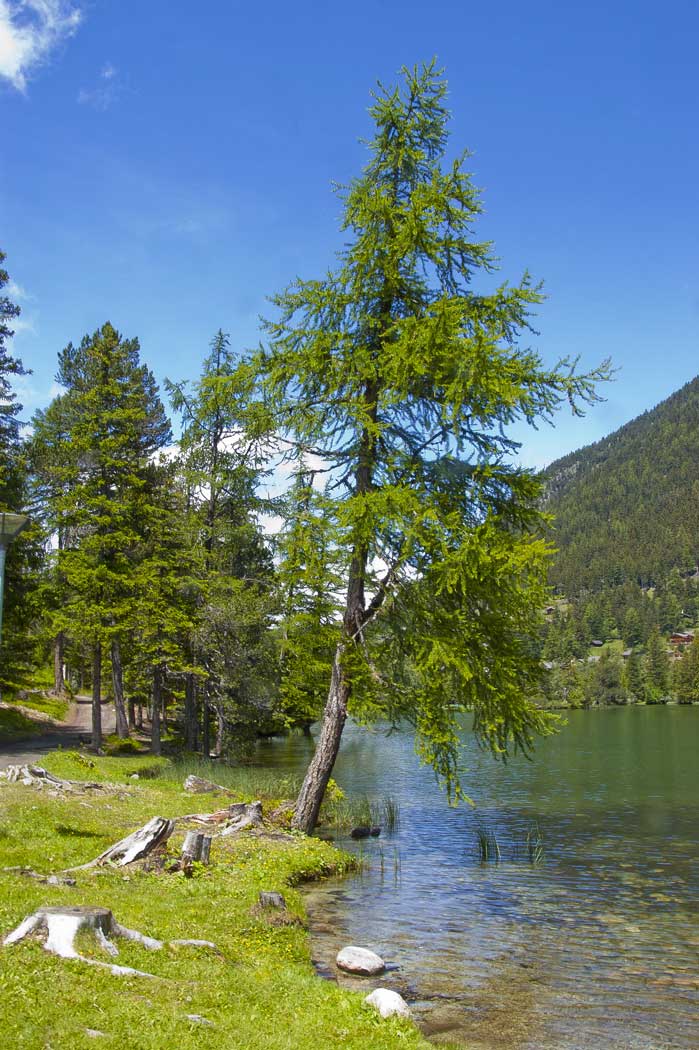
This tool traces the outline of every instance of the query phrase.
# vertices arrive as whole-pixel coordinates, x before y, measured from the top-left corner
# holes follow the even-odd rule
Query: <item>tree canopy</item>
[[[473,227],[481,211],[480,197],[465,167],[468,153],[449,158],[445,80],[434,64],[404,71],[401,85],[376,91],[370,111],[375,127],[365,171],[342,190],[344,246],[336,267],[321,279],[298,280],[274,298],[279,317],[266,323],[267,344],[252,362],[270,437],[279,443],[292,476],[306,470],[310,456],[325,479],[321,499],[325,547],[334,549],[345,589],[336,595],[336,647],[320,742],[297,804],[296,824],[306,830],[314,825],[348,710],[409,717],[416,723],[420,750],[453,791],[458,792],[457,752],[459,712],[471,711],[477,736],[497,753],[531,745],[533,734],[547,731],[547,719],[528,699],[541,671],[528,640],[544,599],[547,547],[540,535],[539,481],[513,461],[517,445],[506,429],[517,420],[547,420],[564,399],[578,407],[596,397],[595,384],[609,373],[606,365],[581,375],[568,360],[549,368],[519,340],[530,331],[530,311],[542,301],[541,290],[526,273],[516,284],[487,282],[497,267],[491,244],[475,239]],[[402,669],[397,680],[386,674],[379,652],[400,652]]]

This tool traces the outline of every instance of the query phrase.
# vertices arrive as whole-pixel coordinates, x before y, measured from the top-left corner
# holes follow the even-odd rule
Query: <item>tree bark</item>
[[[91,745],[93,749],[99,750],[102,743],[101,698],[101,680],[102,658],[101,642],[96,641],[93,648],[92,665],[92,734]]]
[[[210,738],[210,714],[207,695],[205,690],[203,702],[202,750],[204,759],[210,758],[211,745]]]
[[[116,731],[119,738],[124,739],[129,738],[129,731],[124,700],[123,679],[123,672],[119,641],[114,637],[111,642],[111,652],[112,674],[116,720]]]
[[[338,647],[335,655],[328,698],[324,711],[320,737],[313,757],[306,773],[302,787],[296,803],[292,826],[308,834],[312,832],[317,822],[322,801],[339,751],[342,733],[347,717],[347,709],[350,693],[350,685],[341,666],[346,643],[341,643]]]
[[[153,684],[152,682],[153,695],[151,729],[151,750],[154,755],[161,755],[160,710],[161,712],[161,669],[158,665],[153,672]]]
[[[195,751],[197,746],[198,728],[197,723],[197,695],[195,674],[190,673],[186,675],[185,684],[184,732],[184,738],[185,748],[191,751]]]
[[[137,724],[136,717],[136,711],[135,702],[132,696],[130,696],[127,703],[128,721],[128,725],[130,729],[135,729]]]
[[[56,636],[54,643],[54,693],[57,695],[62,695],[65,689],[64,670],[64,660],[65,638],[64,632],[60,631]]]
[[[223,752],[224,739],[225,735],[225,719],[222,705],[220,702],[215,706],[217,723],[216,738],[214,748],[214,753],[217,758],[220,758]]]

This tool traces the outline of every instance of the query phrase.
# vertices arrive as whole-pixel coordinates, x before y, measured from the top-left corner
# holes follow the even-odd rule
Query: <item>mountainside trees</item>
[[[280,318],[266,326],[270,342],[253,360],[270,431],[287,450],[286,459],[297,472],[308,453],[319,458],[328,472],[323,504],[326,545],[336,550],[346,588],[335,609],[341,623],[319,743],[297,802],[294,823],[305,831],[314,827],[349,709],[408,715],[416,724],[421,752],[454,791],[458,791],[457,712],[472,710],[476,735],[497,753],[530,745],[534,733],[546,731],[547,721],[527,698],[538,681],[539,664],[528,642],[544,597],[546,548],[540,537],[539,482],[511,462],[516,445],[504,430],[519,417],[531,422],[550,415],[560,401],[594,400],[594,383],[607,375],[606,366],[580,377],[566,361],[552,370],[517,343],[541,294],[526,274],[520,284],[476,292],[473,278],[487,276],[495,267],[490,245],[475,240],[471,231],[482,207],[461,158],[447,161],[446,84],[433,66],[406,72],[402,87],[377,93],[371,111],[376,126],[367,168],[345,191],[343,229],[347,242],[338,267],[322,280],[299,280],[275,299]],[[397,687],[384,673],[380,652],[392,632],[409,669]]]
[[[547,509],[556,517],[553,538],[559,551],[549,573],[552,584],[569,597],[584,591],[605,590],[628,581],[651,587],[667,578],[673,569],[690,573],[699,563],[699,535],[695,526],[699,518],[699,483],[694,465],[699,457],[699,376],[650,411],[646,412],[604,439],[556,461],[546,469]]]

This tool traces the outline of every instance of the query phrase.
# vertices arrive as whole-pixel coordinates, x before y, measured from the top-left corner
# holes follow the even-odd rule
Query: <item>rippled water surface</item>
[[[314,952],[319,969],[330,973],[337,949],[348,942],[373,947],[395,968],[380,982],[402,991],[433,1039],[504,1050],[699,1050],[699,709],[674,707],[572,712],[561,734],[540,744],[533,763],[520,758],[503,767],[465,741],[466,791],[477,805],[449,809],[430,772],[417,764],[410,733],[382,734],[348,726],[334,777],[348,794],[380,800],[391,795],[400,805],[397,830],[360,845],[367,864],[361,876],[328,882],[308,892]],[[262,745],[261,759],[267,765],[302,771],[314,745],[308,738],[295,737]],[[492,833],[500,853],[500,862],[480,860],[479,833]],[[543,841],[543,858],[536,862],[535,836]]]

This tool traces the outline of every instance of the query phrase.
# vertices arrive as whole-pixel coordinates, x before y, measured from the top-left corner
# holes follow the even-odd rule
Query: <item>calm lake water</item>
[[[315,959],[321,973],[332,974],[336,950],[348,943],[370,946],[385,958],[392,970],[377,983],[397,988],[410,1002],[429,1037],[484,1050],[697,1050],[699,1046],[699,707],[609,709],[570,713],[562,732],[539,745],[535,759],[498,764],[464,739],[465,789],[476,805],[449,809],[430,772],[418,764],[409,732],[382,734],[348,726],[334,777],[348,795],[378,800],[391,796],[400,804],[400,820],[396,831],[351,847],[367,861],[362,875],[326,882],[307,893]],[[308,738],[293,737],[261,744],[260,760],[267,766],[302,771],[314,745]],[[502,857],[498,863],[479,860],[478,829],[494,834]],[[526,838],[537,828],[543,842],[543,859],[532,864]]]

